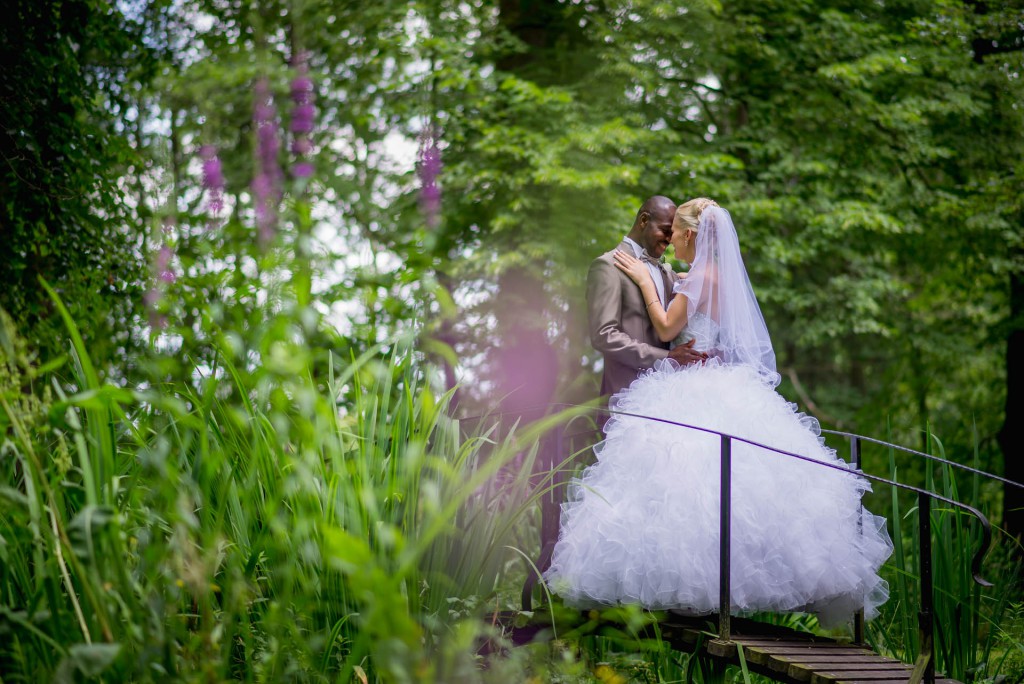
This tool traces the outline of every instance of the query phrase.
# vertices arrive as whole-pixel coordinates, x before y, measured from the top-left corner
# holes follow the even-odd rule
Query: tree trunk
[[[1010,314],[1007,335],[1006,368],[1006,399],[1003,425],[998,435],[998,442],[1004,458],[1004,477],[1017,482],[1024,482],[1024,462],[1018,455],[1024,442],[1024,348],[1024,273],[1011,273],[1009,285]],[[972,41],[973,61],[980,66],[988,56],[1010,52],[1020,52],[1024,47],[1020,31],[1014,30],[1013,34],[1002,36],[975,36]],[[1024,538],[1024,490],[1016,487],[1004,485],[1003,516],[1003,527],[1011,538]],[[989,11],[988,3],[971,0],[966,0],[977,15],[987,15]],[[1023,556],[1019,546],[1014,546],[1019,557]],[[997,98],[1001,95],[997,92],[992,95]],[[1017,254],[1018,259],[1024,255]]]
[[[1004,423],[998,435],[998,441],[1004,457],[1004,476],[1016,482],[1024,482],[1024,460],[1019,455],[1024,444],[1024,275],[1017,273],[1010,277],[1010,327],[1007,344],[1006,360],[1007,388]],[[1024,536],[1024,490],[1006,484],[1004,488],[1003,519],[1004,528],[1011,538]]]

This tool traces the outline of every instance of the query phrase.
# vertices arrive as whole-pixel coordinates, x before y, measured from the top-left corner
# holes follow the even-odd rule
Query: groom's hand
[[[704,361],[708,359],[708,355],[693,349],[695,340],[691,340],[683,345],[680,345],[669,351],[668,358],[672,359],[681,365],[687,365],[692,363]]]

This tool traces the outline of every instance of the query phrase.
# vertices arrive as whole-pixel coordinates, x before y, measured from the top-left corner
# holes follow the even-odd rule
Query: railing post
[[[864,625],[865,619],[863,606],[856,611],[853,617],[854,643],[860,644],[864,643]],[[855,436],[851,436],[850,466],[856,470],[861,470],[861,445],[859,437]],[[862,533],[863,514],[863,504],[860,502],[858,512],[858,534]]]
[[[930,502],[930,496],[924,492],[918,494],[919,502],[919,528],[921,591],[921,610],[919,616],[919,623],[921,652],[918,656],[927,658],[923,678],[924,684],[935,684],[935,667],[933,595],[932,557]]]
[[[720,597],[719,620],[719,639],[726,641],[731,640],[731,589],[730,585],[731,547],[731,437],[722,434],[721,439],[720,493]]]

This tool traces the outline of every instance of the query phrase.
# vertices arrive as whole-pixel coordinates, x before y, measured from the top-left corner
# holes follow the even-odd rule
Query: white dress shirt
[[[645,262],[652,276],[658,295],[663,307],[667,309],[668,303],[666,296],[663,273],[659,264],[648,261]],[[646,252],[638,243],[627,236],[622,239],[631,246],[636,258],[641,259]]]

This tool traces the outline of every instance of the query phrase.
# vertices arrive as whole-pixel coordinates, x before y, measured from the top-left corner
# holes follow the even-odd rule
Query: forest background
[[[997,472],[1024,441],[1019,404],[1024,297],[1021,162],[1023,156],[1021,5],[1012,2],[778,3],[559,2],[554,0],[459,3],[185,2],[22,2],[4,33],[2,223],[0,304],[46,356],[61,352],[61,325],[36,280],[43,275],[64,296],[103,360],[130,379],[132,349],[150,334],[145,298],[154,264],[190,276],[173,289],[173,318],[185,329],[199,325],[197,303],[223,299],[220,288],[254,247],[238,219],[252,208],[254,86],[261,76],[285,99],[295,54],[306,53],[318,107],[310,154],[317,173],[303,191],[314,200],[318,301],[355,352],[411,328],[456,350],[445,382],[469,378],[462,397],[466,412],[483,412],[509,391],[499,352],[542,332],[558,354],[557,396],[568,401],[593,397],[598,360],[584,332],[583,282],[588,263],[626,233],[642,198],[712,196],[736,215],[753,282],[774,338],[786,394],[826,424],[881,436],[889,422],[902,444],[921,445],[926,424],[953,450],[967,448],[976,423],[986,466]],[[200,147],[213,145],[223,163],[225,215],[219,230],[205,229]],[[413,154],[430,155],[428,182],[440,196],[439,213],[424,218]],[[1006,476],[1024,481],[1024,463],[1009,459]]]
[[[590,260],[618,243],[645,196],[712,197],[733,213],[752,279],[776,347],[785,395],[826,425],[929,449],[929,433],[939,437],[949,457],[968,462],[977,450],[982,468],[1024,482],[1024,396],[1024,5],[1017,1],[793,2],[712,2],[511,0],[455,2],[357,2],[177,0],[17,2],[0,32],[4,68],[0,75],[0,303],[40,364],[69,354],[65,321],[39,279],[49,282],[77,322],[101,377],[126,388],[153,381],[153,347],[168,357],[213,364],[210,329],[251,330],[271,291],[308,275],[310,307],[324,323],[307,341],[348,360],[412,334],[426,381],[440,393],[454,390],[453,414],[465,417],[500,409],[519,411],[544,399],[581,403],[596,396],[600,362],[585,333],[584,279]],[[1024,499],[1014,490],[988,489],[985,497],[1012,537],[1024,531]],[[309,272],[265,268],[270,243],[283,254],[308,256]],[[282,136],[269,167],[260,135],[269,120]],[[158,370],[187,381],[195,365]],[[316,102],[311,126],[292,107]],[[270,200],[254,181],[263,174],[275,186]],[[302,220],[277,219],[298,206]]]

